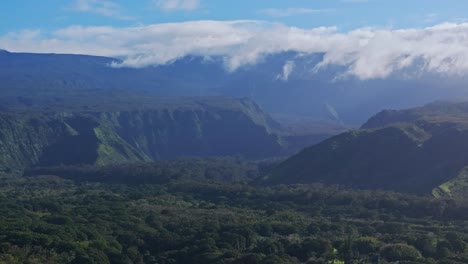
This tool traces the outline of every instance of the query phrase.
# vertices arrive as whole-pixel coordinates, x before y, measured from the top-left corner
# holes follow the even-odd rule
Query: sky
[[[440,22],[459,21],[463,20],[467,17],[468,1],[460,0],[312,0],[238,0],[234,1],[224,0],[40,0],[17,0],[13,1],[0,1],[1,18],[0,29],[0,34],[25,29],[36,29],[51,30],[72,25],[94,26],[103,25],[116,27],[199,20],[258,20],[283,23],[287,25],[307,28],[325,26],[335,26],[343,30],[349,30],[361,27],[389,27],[393,28],[422,27]]]
[[[186,55],[221,56],[225,58],[226,69],[233,71],[244,65],[254,64],[268,54],[292,50],[301,53],[324,53],[324,60],[316,69],[332,64],[348,66],[348,73],[362,79],[385,78],[393,72],[418,63],[422,70],[445,74],[468,74],[468,10],[468,1],[460,0],[255,0],[94,0],[16,0],[12,1],[0,1],[0,48],[15,52],[64,53],[99,55],[123,58],[123,63],[114,67],[141,67],[167,63]],[[292,63],[284,66],[293,69]]]

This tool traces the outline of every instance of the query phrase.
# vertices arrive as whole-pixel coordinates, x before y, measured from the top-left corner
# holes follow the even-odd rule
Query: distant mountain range
[[[462,78],[450,78],[430,76],[409,77],[407,73],[398,73],[384,80],[361,81],[350,77],[344,77],[344,67],[330,67],[316,71],[315,67],[323,58],[322,54],[303,55],[293,52],[286,52],[267,56],[257,64],[243,67],[233,72],[229,72],[225,69],[223,58],[208,58],[192,56],[184,57],[169,64],[138,69],[130,68],[112,68],[111,63],[119,63],[118,59],[112,58],[78,55],[11,53],[4,51],[0,53],[0,104],[2,108],[25,108],[29,109],[39,106],[60,106],[74,104],[91,105],[115,98],[142,96],[221,96],[252,99],[270,114],[288,119],[306,118],[316,121],[354,126],[363,122],[373,114],[382,109],[389,108],[399,109],[423,104],[437,99],[466,97],[464,86],[466,80]]]
[[[465,196],[468,192],[468,103],[449,103],[437,102],[422,107],[398,111],[383,111],[373,117],[359,129],[338,135],[314,146],[305,149],[280,165],[269,175],[262,180],[267,184],[288,184],[321,182],[329,184],[337,184],[361,188],[380,189],[420,193],[431,193],[437,196]]]

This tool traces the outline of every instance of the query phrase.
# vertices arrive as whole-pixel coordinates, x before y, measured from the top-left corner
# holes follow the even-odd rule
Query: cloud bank
[[[110,56],[123,58],[123,62],[115,67],[143,67],[151,65],[165,64],[187,55],[220,56],[224,58],[226,69],[233,71],[245,65],[255,64],[266,55],[286,51],[294,51],[307,54],[318,53],[324,54],[323,61],[313,70],[319,70],[330,65],[338,65],[346,67],[346,75],[354,76],[360,79],[374,79],[385,78],[396,72],[417,66],[418,70],[447,75],[468,75],[468,23],[445,23],[425,28],[397,29],[362,28],[347,32],[341,32],[335,27],[322,27],[306,29],[259,21],[244,21],[198,21],[178,23],[171,23],[119,28],[115,27],[93,27],[73,26],[50,32],[44,32],[36,30],[25,30],[0,36],[0,48],[18,52],[65,53]],[[289,76],[294,67],[286,65],[284,71]]]

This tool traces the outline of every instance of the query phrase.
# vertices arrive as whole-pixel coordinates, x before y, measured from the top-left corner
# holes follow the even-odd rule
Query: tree
[[[385,245],[380,249],[380,253],[382,257],[389,261],[412,261],[417,260],[417,259],[422,257],[420,252],[415,248],[412,246],[405,244],[399,243],[397,244],[391,244]]]

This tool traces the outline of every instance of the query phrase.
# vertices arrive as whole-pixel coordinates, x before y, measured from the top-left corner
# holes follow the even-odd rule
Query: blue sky
[[[394,72],[401,71],[416,65],[420,70],[445,75],[468,75],[468,1],[461,0],[235,0],[74,0],[0,0],[0,48],[15,52],[85,54],[122,58],[123,62],[115,67],[143,67],[169,63],[188,55],[224,57],[226,70],[233,71],[243,66],[257,63],[270,54],[294,50],[299,54],[324,53],[323,60],[314,71],[330,65],[338,65],[348,68],[346,74],[353,75],[361,79],[373,79],[386,78]],[[294,70],[293,62],[285,62],[285,74]]]
[[[238,0],[234,1],[224,0],[166,0],[172,2],[172,9],[164,9],[164,3],[154,0],[42,0],[17,0],[13,1],[0,1],[1,18],[0,29],[0,34],[23,29],[33,29],[52,30],[72,25],[82,25],[87,26],[106,25],[118,27],[169,22],[176,22],[194,20],[229,20],[248,19],[280,22],[290,26],[295,26],[306,28],[324,26],[336,26],[341,30],[348,30],[365,26],[398,28],[413,27],[422,27],[444,21],[461,21],[468,16],[468,1],[458,0],[321,0]],[[86,10],[80,10],[77,3],[81,1],[88,4],[90,8]],[[183,7],[183,1],[192,2]]]

